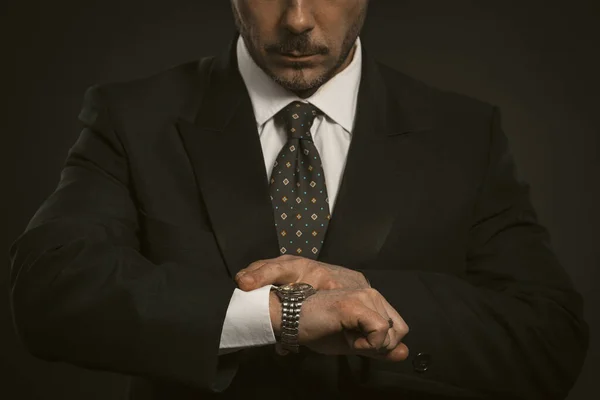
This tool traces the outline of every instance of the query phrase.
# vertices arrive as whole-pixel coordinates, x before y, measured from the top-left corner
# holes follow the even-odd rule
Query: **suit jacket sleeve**
[[[409,360],[401,363],[388,363],[365,358],[362,363],[366,373],[365,386],[393,389],[408,385],[421,391],[444,387],[467,390],[471,393],[495,398],[564,399],[574,383],[582,366],[589,340],[588,326],[583,319],[582,299],[550,248],[548,233],[538,222],[529,199],[528,186],[516,178],[514,162],[508,148],[507,140],[501,129],[499,111],[494,107],[490,120],[489,160],[485,177],[480,189],[469,234],[469,246],[465,256],[465,275],[461,276],[397,268],[393,265],[360,268],[375,289],[382,294],[407,322],[410,330],[404,340],[410,351]],[[426,371],[418,373],[410,362],[419,352],[428,353],[431,361]]]
[[[45,201],[31,220],[26,230],[10,247],[12,263],[11,282],[14,319],[19,336],[32,354],[45,360],[66,362],[85,367],[171,381],[211,391],[220,391],[229,384],[236,370],[236,354],[218,356],[221,331],[228,304],[235,287],[234,281],[200,266],[166,262],[156,266],[140,253],[138,213],[130,185],[128,160],[121,142],[111,123],[109,109],[102,103],[100,87],[91,87],[86,93],[84,105],[79,117],[85,125],[77,141],[69,151],[57,189]]]

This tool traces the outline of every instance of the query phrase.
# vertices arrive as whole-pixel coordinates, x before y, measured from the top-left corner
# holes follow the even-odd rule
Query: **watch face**
[[[283,292],[294,292],[307,291],[313,289],[313,287],[309,284],[301,282],[296,282],[298,283],[292,283],[281,286],[280,289]]]

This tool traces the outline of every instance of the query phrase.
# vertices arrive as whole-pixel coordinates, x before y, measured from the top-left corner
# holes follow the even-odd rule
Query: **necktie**
[[[273,166],[270,183],[270,191],[281,255],[288,254],[317,259],[330,218],[330,214],[324,173],[319,153],[313,142],[310,130],[315,117],[322,112],[310,103],[294,101],[280,111],[275,117],[281,120],[289,138],[279,154]]]

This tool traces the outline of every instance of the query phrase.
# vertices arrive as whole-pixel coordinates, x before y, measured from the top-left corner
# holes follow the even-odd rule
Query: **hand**
[[[401,340],[409,331],[407,324],[396,311],[376,289],[369,288],[359,290],[337,289],[318,292],[304,300],[300,313],[299,336],[299,343],[316,352],[329,355],[337,355],[352,354],[396,362],[405,360],[408,356],[409,351],[407,347]],[[280,318],[279,323],[275,322],[274,328],[279,335]],[[389,318],[393,320],[393,327],[389,328]],[[274,309],[281,309],[281,305],[276,305]]]
[[[371,288],[364,275],[360,272],[340,266],[325,263],[303,257],[288,255],[284,255],[271,259],[259,260],[252,263],[247,267],[239,271],[235,279],[240,289],[250,291],[270,284],[279,285],[295,282],[302,282],[311,284],[317,290],[348,289],[357,290]]]

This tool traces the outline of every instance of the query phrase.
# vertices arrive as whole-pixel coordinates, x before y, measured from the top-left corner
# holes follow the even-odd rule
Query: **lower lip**
[[[319,56],[320,55],[316,54],[305,56],[301,56],[297,57],[292,55],[288,55],[279,53],[279,56],[284,59],[290,61],[306,61],[311,60]]]

